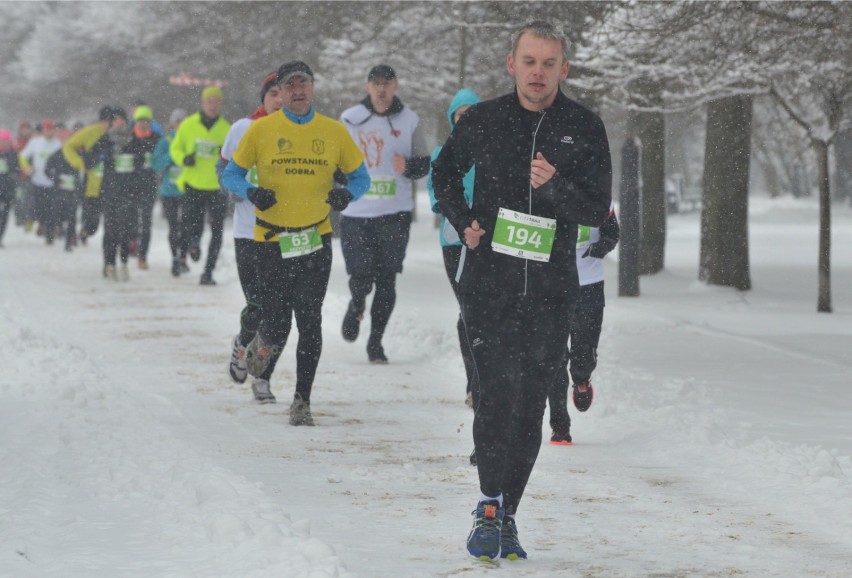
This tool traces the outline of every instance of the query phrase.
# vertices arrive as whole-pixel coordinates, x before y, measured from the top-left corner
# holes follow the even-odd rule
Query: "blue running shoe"
[[[474,520],[473,527],[467,539],[467,548],[472,557],[485,561],[490,561],[497,557],[500,552],[502,522],[505,511],[499,504],[498,500],[491,500],[484,502],[480,502],[474,512]]]
[[[500,541],[501,545],[500,557],[511,560],[527,559],[527,554],[519,543],[517,526],[513,517],[505,517],[503,523]]]

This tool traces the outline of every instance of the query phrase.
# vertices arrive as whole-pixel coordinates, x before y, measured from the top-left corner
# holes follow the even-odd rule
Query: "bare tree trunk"
[[[666,230],[665,166],[665,121],[663,113],[640,113],[637,124],[639,138],[642,144],[641,166],[642,184],[642,205],[641,209],[642,219],[640,274],[654,274],[664,269]]]
[[[831,242],[831,193],[829,177],[828,156],[828,143],[820,140],[814,140],[813,145],[816,153],[817,161],[820,212],[819,233],[818,282],[818,297],[817,312],[832,312],[831,295],[831,269],[830,264]]]
[[[840,200],[847,199],[852,200],[852,129],[847,129],[837,134],[834,143],[835,173],[835,180],[834,193],[835,199]]]
[[[752,104],[752,96],[744,95],[723,98],[709,103],[708,108],[705,153],[703,204],[701,223],[701,245],[699,278],[710,284],[733,287],[743,291],[751,288],[749,259],[748,230],[748,198]]]
[[[619,296],[634,297],[639,296],[640,291],[639,284],[640,230],[639,158],[641,158],[639,145],[634,137],[628,135],[621,150],[621,164],[620,209],[619,217],[621,228],[619,259]]]

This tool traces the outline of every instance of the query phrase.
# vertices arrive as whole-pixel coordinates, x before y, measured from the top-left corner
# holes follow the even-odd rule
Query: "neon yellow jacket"
[[[87,151],[104,135],[105,129],[101,123],[96,123],[91,125],[84,127],[71,136],[62,146],[63,155],[69,164],[82,172],[85,168],[85,163],[78,150],[82,148]],[[86,182],[85,197],[95,198],[99,197],[103,174],[103,166],[102,163],[86,171]]]
[[[220,116],[209,130],[201,122],[201,111],[187,117],[180,125],[170,146],[170,154],[175,164],[184,168],[176,183],[180,191],[185,191],[186,184],[195,189],[209,191],[219,191],[219,186],[216,170],[216,164],[220,156],[220,151],[231,126],[229,122]],[[191,166],[184,166],[184,157],[195,154],[195,164]]]

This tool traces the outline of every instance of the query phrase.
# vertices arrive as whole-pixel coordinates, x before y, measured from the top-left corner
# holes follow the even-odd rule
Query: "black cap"
[[[114,116],[114,109],[110,106],[105,106],[100,109],[99,114],[99,121],[109,121],[113,120]]]
[[[314,76],[310,67],[302,61],[293,61],[283,64],[278,70],[277,77],[278,83],[285,84],[292,76],[301,76],[310,80],[313,80]]]
[[[117,107],[112,109],[112,111],[113,115],[111,120],[114,120],[116,118],[123,118],[126,122],[128,119],[128,117],[125,110],[123,108]]]
[[[368,82],[380,79],[387,80],[387,81],[396,79],[396,74],[392,67],[385,64],[381,64],[373,67],[368,74]]]

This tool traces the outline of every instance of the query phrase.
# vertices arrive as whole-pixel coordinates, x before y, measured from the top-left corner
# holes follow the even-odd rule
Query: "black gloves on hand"
[[[606,254],[599,245],[599,243],[594,243],[589,245],[585,252],[582,254],[582,258],[586,258],[589,257],[593,258],[602,259]]]
[[[256,188],[249,188],[247,191],[247,195],[250,202],[261,211],[266,211],[277,203],[275,192],[272,190],[258,187]]]
[[[594,258],[601,259],[614,249],[619,239],[613,239],[602,235],[598,242],[590,244],[581,257],[585,258],[589,257]]]
[[[108,151],[109,143],[108,139],[104,136],[94,143],[89,150],[82,153],[83,162],[86,170],[91,170],[106,158]]]
[[[329,192],[327,202],[334,211],[341,211],[345,209],[353,198],[354,198],[351,192],[345,188],[335,188]]]
[[[190,167],[195,166],[196,162],[195,159],[195,155],[193,152],[192,154],[185,156],[183,160],[183,165],[186,167]]]

